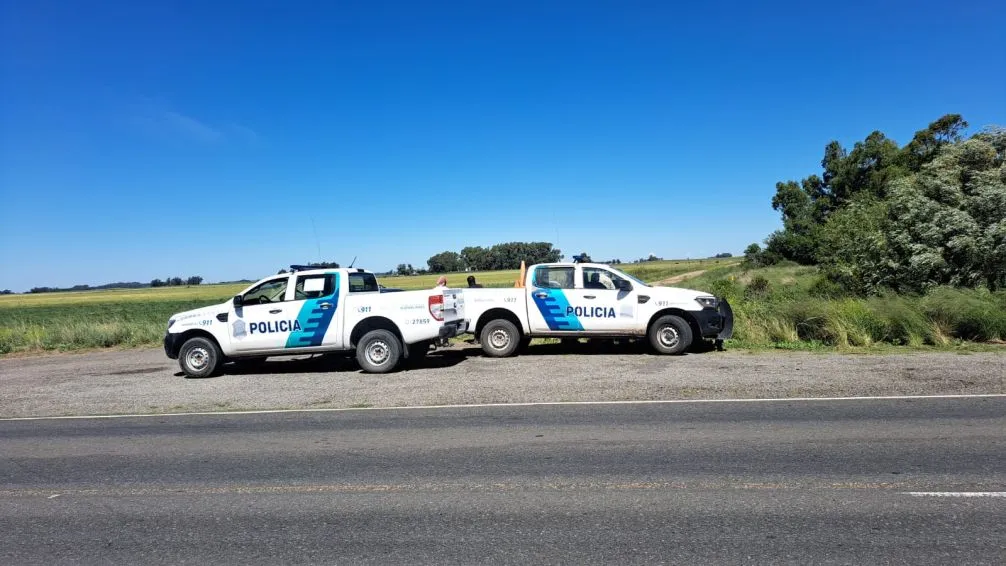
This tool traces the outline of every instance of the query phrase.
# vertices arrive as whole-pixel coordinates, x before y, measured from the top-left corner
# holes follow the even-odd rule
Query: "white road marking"
[[[905,494],[918,497],[991,497],[995,498],[1002,497],[1006,497],[1006,492],[905,492]]]
[[[627,401],[579,401],[464,404],[374,407],[293,409],[269,409],[255,410],[155,413],[117,414],[77,415],[0,418],[0,422],[9,421],[63,420],[74,419],[98,419],[191,416],[216,416],[235,415],[367,411],[497,408],[507,408],[541,406],[620,405],[730,403],[804,402],[888,400],[1003,398],[1006,394],[946,394],[946,395],[831,397],[758,398],[712,399],[647,400]]]

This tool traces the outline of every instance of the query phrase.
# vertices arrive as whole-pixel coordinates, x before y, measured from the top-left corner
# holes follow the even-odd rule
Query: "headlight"
[[[708,296],[702,296],[694,299],[701,305],[705,308],[716,308],[718,305],[718,300],[716,297]]]
[[[169,330],[174,323],[175,323],[175,319],[171,318],[172,319],[169,319],[167,326],[167,327]]]

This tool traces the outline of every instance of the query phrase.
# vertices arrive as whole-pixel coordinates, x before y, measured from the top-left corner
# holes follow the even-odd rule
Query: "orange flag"
[[[524,288],[524,282],[526,275],[526,265],[524,260],[521,261],[520,271],[519,275],[515,283],[515,287],[520,288]]]

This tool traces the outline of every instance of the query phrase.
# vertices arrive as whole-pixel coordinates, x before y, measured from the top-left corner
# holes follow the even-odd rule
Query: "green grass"
[[[850,297],[841,289],[822,281],[817,268],[790,265],[753,270],[742,270],[736,258],[717,260],[678,260],[622,265],[618,268],[650,283],[697,271],[705,272],[674,285],[712,292],[728,298],[736,315],[734,339],[728,344],[731,348],[810,350],[885,351],[890,348],[941,349],[974,348],[976,344],[990,344],[1006,340],[1006,293],[942,288],[920,297],[894,295],[868,298]],[[168,317],[174,313],[225,301],[247,285],[241,284],[0,296],[0,354],[156,345],[161,341]],[[379,278],[385,286],[410,290],[434,287],[438,275]],[[474,273],[480,283],[488,287],[512,287],[518,270]],[[449,285],[464,287],[467,273],[447,274]]]
[[[163,338],[168,317],[174,313],[206,305],[207,301],[189,300],[160,300],[97,303],[89,302],[27,306],[14,306],[7,304],[0,306],[0,355],[14,352],[74,350],[118,346],[138,346],[155,344]]]

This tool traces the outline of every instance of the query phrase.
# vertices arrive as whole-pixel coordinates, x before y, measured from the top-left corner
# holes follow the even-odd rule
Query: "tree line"
[[[116,282],[93,286],[85,284],[75,285],[71,287],[51,287],[43,286],[31,288],[28,292],[32,294],[97,290],[114,289],[132,289],[154,287],[192,285],[200,285],[204,279],[200,276],[193,276],[185,279],[178,277],[171,277],[164,281],[156,278],[149,283],[143,283],[134,281],[128,282]],[[8,290],[4,290],[1,294],[13,294]]]
[[[744,251],[746,265],[770,265],[786,259],[804,265],[818,265],[830,280],[860,294],[876,294],[888,289],[900,292],[921,292],[938,285],[1006,289],[1006,129],[991,125],[968,137],[963,134],[969,125],[960,114],[946,114],[915,133],[911,141],[902,147],[878,130],[871,133],[848,150],[835,140],[825,145],[820,174],[811,174],[800,181],[778,182],[771,204],[781,215],[783,227],[769,235],[763,248],[755,242]]]
[[[528,264],[560,261],[563,257],[561,250],[554,248],[551,242],[507,242],[493,245],[489,247],[475,246],[468,246],[458,251],[444,251],[432,256],[427,260],[428,272],[435,273],[446,273],[470,270],[475,271],[488,271],[518,269],[522,260]],[[401,275],[415,274],[421,271],[414,269],[410,264],[399,264],[395,272]]]
[[[150,287],[180,286],[184,285],[191,286],[202,284],[203,278],[200,276],[193,276],[183,280],[181,277],[172,277],[165,280],[155,279],[150,282]]]

